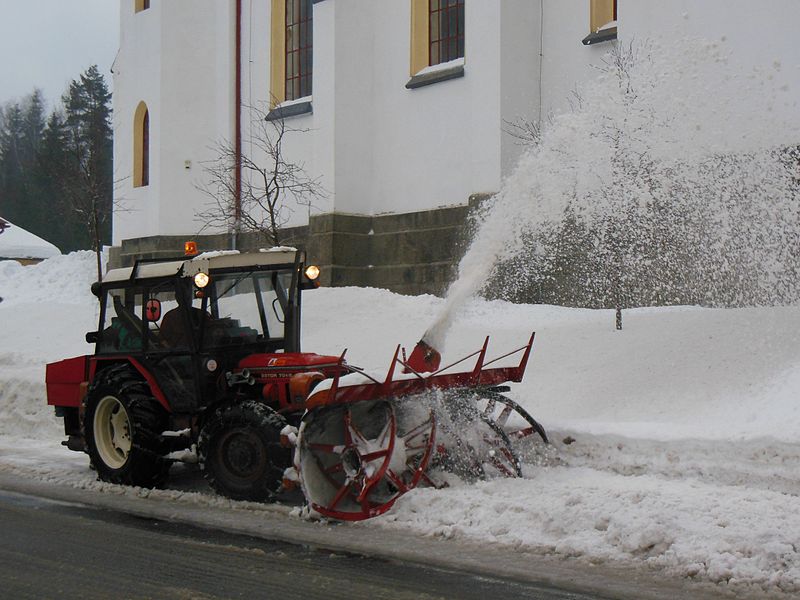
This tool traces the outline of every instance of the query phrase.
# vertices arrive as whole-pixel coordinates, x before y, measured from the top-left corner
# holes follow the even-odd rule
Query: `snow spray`
[[[487,283],[498,263],[518,255],[544,225],[561,222],[567,209],[589,223],[603,224],[621,213],[636,216],[660,201],[682,202],[679,213],[691,212],[707,225],[696,243],[708,245],[708,255],[715,257],[702,269],[717,269],[731,247],[742,248],[735,260],[749,260],[764,290],[777,289],[776,280],[790,281],[791,292],[786,298],[771,298],[776,302],[797,300],[797,282],[796,245],[800,235],[800,221],[796,204],[798,175],[781,160],[781,150],[797,147],[800,137],[797,124],[798,86],[786,83],[778,61],[764,68],[739,65],[724,52],[724,43],[685,38],[661,46],[654,41],[616,46],[599,64],[597,77],[575,93],[571,109],[540,124],[538,139],[528,147],[498,193],[486,205],[479,229],[458,267],[458,276],[448,289],[442,312],[426,331],[415,351],[416,358],[443,349],[447,334],[459,309]],[[624,257],[629,261],[646,261],[633,255]],[[513,277],[532,276],[523,269]]]

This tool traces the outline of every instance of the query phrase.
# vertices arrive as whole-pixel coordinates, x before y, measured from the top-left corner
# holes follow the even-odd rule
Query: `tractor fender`
[[[97,372],[116,364],[128,363],[141,374],[149,386],[153,396],[164,408],[169,413],[173,412],[162,389],[150,371],[145,367],[135,358],[131,356],[115,356],[113,357],[92,357],[90,364],[89,378],[91,382],[95,381]]]

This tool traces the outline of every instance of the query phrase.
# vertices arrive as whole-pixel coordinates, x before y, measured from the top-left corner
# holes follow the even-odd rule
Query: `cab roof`
[[[128,282],[177,276],[190,277],[201,271],[206,272],[242,267],[267,267],[294,263],[301,252],[294,248],[286,247],[278,247],[255,252],[241,253],[237,251],[223,251],[207,252],[190,258],[161,261],[155,262],[139,261],[132,267],[126,267],[109,270],[103,278],[103,285],[118,282]]]

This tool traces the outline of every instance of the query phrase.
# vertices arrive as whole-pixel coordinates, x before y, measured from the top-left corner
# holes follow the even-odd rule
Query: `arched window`
[[[139,12],[150,8],[150,0],[135,0],[135,12]]]
[[[141,187],[149,185],[149,143],[150,139],[149,130],[149,112],[147,106],[144,102],[140,102],[136,110],[134,117],[134,154],[133,187]]]

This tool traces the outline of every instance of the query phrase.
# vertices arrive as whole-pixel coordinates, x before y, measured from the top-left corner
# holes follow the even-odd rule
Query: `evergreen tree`
[[[42,211],[44,228],[48,232],[44,237],[64,251],[71,251],[88,247],[87,242],[82,243],[83,229],[69,209],[64,199],[63,184],[65,177],[69,176],[67,157],[67,142],[68,136],[64,117],[62,112],[55,110],[48,117],[37,154],[36,181],[38,197],[43,199],[43,205],[49,208]]]
[[[18,103],[12,103],[5,107],[0,125],[0,214],[14,222],[21,223],[25,220],[23,215],[24,205],[24,174],[22,156],[20,147],[24,119],[22,109]]]
[[[112,162],[111,95],[103,78],[96,66],[92,66],[76,80],[72,81],[63,99],[65,110],[65,159],[64,172],[61,178],[63,198],[67,212],[81,228],[81,237],[75,241],[91,248],[97,253],[98,280],[102,275],[100,253],[103,245],[110,242],[113,195]]]

